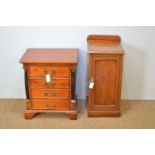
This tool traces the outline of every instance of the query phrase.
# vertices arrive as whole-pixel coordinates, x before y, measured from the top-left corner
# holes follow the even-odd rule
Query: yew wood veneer
[[[123,56],[124,54],[123,49],[121,45],[121,40],[119,36],[115,35],[89,35],[87,39],[88,44],[89,58],[89,79],[93,84],[94,82],[94,86],[93,88],[88,90],[88,116],[120,116],[120,108],[121,90],[122,78],[123,60]]]
[[[76,78],[76,71],[78,60],[78,49],[41,49],[28,49],[23,56],[20,61],[23,65],[25,72],[25,84],[27,100],[26,107],[25,115],[25,119],[31,119],[35,115],[39,113],[66,113],[72,119],[77,119],[76,100],[75,88]],[[51,78],[47,81],[46,76]]]

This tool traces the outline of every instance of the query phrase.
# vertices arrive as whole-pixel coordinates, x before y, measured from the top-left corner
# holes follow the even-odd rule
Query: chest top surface
[[[22,57],[19,62],[24,64],[29,63],[66,63],[77,64],[78,60],[78,49],[72,48],[68,48],[63,49],[59,48],[30,48],[26,50],[26,51]]]
[[[119,36],[117,35],[89,35],[87,39],[88,45],[89,54],[90,53],[98,53],[113,54],[124,54],[124,51],[121,45],[121,40]]]

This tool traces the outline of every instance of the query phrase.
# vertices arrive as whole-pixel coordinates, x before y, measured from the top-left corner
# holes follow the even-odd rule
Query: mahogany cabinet
[[[115,35],[89,35],[87,39],[88,44],[89,62],[89,78],[90,82],[88,90],[88,116],[120,116],[120,109],[121,89],[122,80],[123,58],[123,53],[124,55],[123,49],[121,45],[121,40],[119,36]]]
[[[23,56],[20,61],[23,65],[25,72],[25,85],[27,100],[26,104],[25,119],[31,119],[35,115],[39,113],[66,113],[72,119],[77,119],[77,112],[76,107],[77,107],[75,90],[76,76],[76,71],[78,60],[78,49],[28,49]]]

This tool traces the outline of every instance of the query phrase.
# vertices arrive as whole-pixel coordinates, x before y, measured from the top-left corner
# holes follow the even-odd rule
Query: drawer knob
[[[43,95],[48,96],[48,92],[44,92],[46,93]]]
[[[48,71],[45,69],[44,72],[46,75]]]
[[[55,74],[55,70],[52,70],[51,73],[51,75]]]
[[[55,86],[56,85],[53,81],[51,84],[51,86]]]
[[[48,83],[46,82],[44,82],[45,86],[48,86]]]

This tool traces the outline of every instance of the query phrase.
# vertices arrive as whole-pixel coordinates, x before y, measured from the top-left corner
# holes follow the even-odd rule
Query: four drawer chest
[[[28,49],[23,56],[20,61],[23,65],[25,73],[25,85],[27,101],[26,104],[25,119],[31,119],[35,115],[39,113],[66,113],[70,119],[77,119],[77,105],[75,89],[76,83],[76,70],[78,62],[78,49],[43,49],[37,48],[39,49]]]

